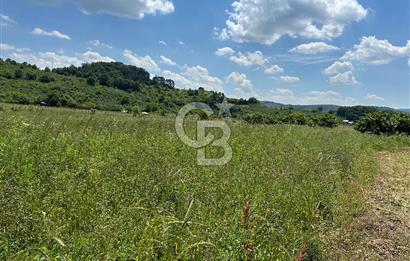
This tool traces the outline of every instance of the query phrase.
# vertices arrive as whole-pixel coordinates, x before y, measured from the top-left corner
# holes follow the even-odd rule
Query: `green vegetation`
[[[0,102],[24,104],[39,104],[56,107],[87,108],[110,111],[132,111],[136,105],[143,111],[176,112],[181,106],[194,101],[208,103],[211,107],[216,108],[215,104],[222,102],[224,97],[222,93],[206,91],[202,88],[195,90],[182,90],[173,88],[173,81],[157,77],[152,80],[149,79],[149,74],[143,69],[118,63],[102,63],[86,64],[78,68],[73,66],[66,68],[56,69],[52,71],[48,69],[40,70],[35,66],[24,63],[20,64],[10,60],[0,61]]]
[[[175,133],[173,118],[154,115],[134,117],[130,114],[10,105],[1,105],[0,117],[0,259],[62,259],[85,260],[91,259],[182,260],[245,260],[249,258],[256,260],[294,260],[305,243],[309,247],[307,260],[327,260],[330,232],[364,209],[363,192],[377,172],[373,149],[393,149],[397,146],[410,146],[410,138],[402,136],[387,137],[363,134],[346,127],[329,129],[294,125],[254,125],[233,119],[228,122],[232,130],[230,144],[233,150],[233,159],[229,164],[219,167],[202,167],[196,165],[196,150],[183,145]],[[194,132],[194,124],[187,123],[188,133]],[[55,82],[63,82],[59,77],[55,77]]]
[[[317,126],[330,128],[334,128],[340,124],[340,119],[334,115],[329,113],[309,113],[297,111],[279,110],[272,114],[260,113],[247,114],[244,118],[244,120],[250,123],[255,124],[289,124],[300,125]]]
[[[362,132],[367,132],[376,134],[380,135],[382,134],[391,135],[400,133],[410,135],[410,114],[405,113],[385,112],[381,112],[379,111],[366,114],[364,117],[360,118],[356,126],[356,129]]]

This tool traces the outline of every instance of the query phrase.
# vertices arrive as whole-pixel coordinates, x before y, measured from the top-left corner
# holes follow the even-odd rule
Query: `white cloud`
[[[270,74],[269,75],[278,73],[282,73],[284,70],[284,69],[277,65],[273,65],[268,67],[264,70],[265,75],[266,74]]]
[[[268,62],[267,57],[266,59],[261,51],[256,51],[254,52],[247,52],[246,54],[242,54],[240,51],[237,55],[230,56],[230,60],[242,66],[250,66],[257,65],[261,66],[267,63]]]
[[[333,75],[344,72],[354,70],[354,68],[351,62],[343,62],[337,61],[324,70],[324,73],[327,75]]]
[[[290,83],[294,83],[300,81],[300,78],[299,77],[289,76],[280,76],[280,81]]]
[[[184,45],[186,44],[182,41],[178,41],[178,44],[183,45]]]
[[[173,66],[177,65],[177,63],[173,61],[173,60],[169,58],[164,56],[160,56],[161,61],[159,61],[163,64],[164,64],[168,65]]]
[[[104,47],[102,48],[112,49],[113,47],[111,45],[104,43],[99,40],[91,40],[93,41],[89,41],[89,43],[92,47],[93,46],[97,48]]]
[[[162,72],[162,74],[165,78],[169,78],[173,80],[174,80],[175,84],[177,88],[186,89],[191,89],[196,88],[199,86],[195,86],[195,84],[190,80],[180,74],[174,72],[168,71],[170,70],[166,70]]]
[[[348,72],[339,73],[329,78],[329,82],[332,84],[352,85],[359,83],[354,76],[352,71],[346,71]]]
[[[8,44],[2,43],[0,43],[0,50],[3,51],[15,51],[17,48],[14,46]]]
[[[149,72],[153,74],[160,72],[160,68],[157,64],[149,55],[143,56],[139,56],[131,51],[127,49],[123,51],[123,55],[127,60],[131,64],[145,69]]]
[[[69,36],[59,32],[59,31],[54,30],[50,32],[49,32],[37,27],[38,28],[33,29],[32,34],[35,35],[49,36],[58,38],[67,40],[71,40],[71,36],[70,38]]]
[[[217,56],[221,56],[232,55],[236,52],[231,48],[229,47],[225,47],[223,48],[219,48],[216,52],[215,50],[215,55]]]
[[[231,83],[232,83],[236,86],[235,87],[240,89],[243,91],[252,91],[253,85],[251,81],[249,80],[245,74],[242,74],[238,72],[233,72],[226,77],[226,82]]]
[[[363,37],[360,42],[354,46],[354,50],[351,50],[345,53],[341,60],[348,61],[357,61],[363,63],[375,65],[387,64],[396,59],[401,58],[408,57],[410,54],[410,41],[408,41],[407,45],[401,47],[392,45],[389,41],[385,40],[380,40],[373,36]]]
[[[233,3],[229,18],[226,22],[226,28],[217,31],[220,39],[231,39],[237,42],[256,42],[266,44],[272,44],[284,35],[288,35],[292,37],[299,36],[310,38],[324,39],[328,39],[340,36],[343,32],[346,25],[352,22],[361,20],[366,17],[368,11],[355,0],[238,0]]]
[[[270,93],[276,95],[286,96],[290,97],[294,96],[294,92],[293,91],[289,89],[280,88],[276,88],[271,90],[270,89]]]
[[[369,100],[380,101],[384,101],[384,98],[381,97],[376,95],[377,94],[367,94],[365,97],[365,99]]]
[[[116,16],[125,17],[132,19],[142,19],[147,14],[151,15],[162,14],[168,14],[174,12],[175,8],[171,0],[104,0],[71,0],[76,3],[82,11],[87,14],[92,13],[104,13]],[[53,2],[61,2],[58,0],[35,0],[38,2],[50,3]]]
[[[184,68],[184,72],[181,74],[188,79],[194,84],[193,88],[199,87],[203,87],[208,90],[212,90],[220,92],[223,92],[223,81],[217,77],[216,77],[209,75],[209,73],[208,69],[203,67],[199,65],[190,67],[190,66],[185,65]]]
[[[348,105],[352,105],[357,104],[356,99],[349,97],[344,97],[339,93],[331,90],[327,91],[313,91],[306,93],[295,94],[291,89],[276,88],[269,91],[267,96],[269,100],[282,103],[289,104],[327,104]]]
[[[7,57],[8,57],[19,62],[25,62],[36,65],[41,68],[47,67],[52,68],[66,67],[71,65],[80,66],[84,63],[101,62],[114,62],[114,60],[109,57],[103,56],[100,54],[95,52],[89,51],[73,56],[62,55],[54,52],[31,52],[30,49],[24,48],[17,48],[11,45],[1,44],[0,47],[7,52]]]
[[[100,62],[115,62],[115,60],[114,60],[109,57],[103,56],[96,52],[88,51],[82,54],[83,58],[87,63]]]
[[[161,40],[157,42],[160,43],[158,44],[165,46],[167,46],[167,43],[164,41]]]
[[[14,24],[16,24],[16,22],[10,17],[6,15],[0,14],[0,26],[5,26],[3,27],[8,26]]]
[[[302,44],[291,49],[288,51],[291,52],[305,54],[311,55],[315,54],[322,53],[339,50],[340,48],[337,47],[332,45],[327,44],[323,42],[310,42],[312,43]]]
[[[66,67],[71,65],[80,66],[84,61],[78,57],[60,55],[56,53],[52,52],[28,53],[18,53],[14,52],[10,54],[10,58],[19,62],[26,62],[30,64],[34,64],[41,68],[49,67],[50,68]]]

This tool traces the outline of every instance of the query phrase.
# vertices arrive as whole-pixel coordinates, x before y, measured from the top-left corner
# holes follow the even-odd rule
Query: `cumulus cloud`
[[[157,42],[160,43],[158,44],[165,46],[167,46],[167,43],[164,41],[161,40]]]
[[[384,98],[381,97],[376,95],[377,94],[367,94],[365,97],[365,99],[369,100],[378,101],[384,101]]]
[[[261,66],[267,63],[268,61],[261,51],[256,51],[254,52],[248,52],[244,54],[240,52],[230,57],[230,60],[238,64],[238,65],[250,67],[249,66],[257,65]]]
[[[182,76],[183,76],[191,81],[195,85],[192,87],[203,87],[208,90],[212,90],[220,92],[223,92],[223,81],[217,77],[211,76],[209,73],[208,69],[199,65],[190,67],[191,66],[185,65],[183,69],[184,69],[184,72],[182,72]]]
[[[183,89],[192,89],[197,87],[199,86],[195,86],[195,84],[190,80],[180,74],[174,72],[168,71],[170,70],[166,70],[162,72],[162,74],[165,78],[169,78],[173,80],[174,80],[176,87]]]
[[[160,63],[172,66],[174,66],[178,64],[171,59],[167,57],[161,55],[160,58],[161,59]]]
[[[80,66],[84,63],[101,62],[114,62],[114,60],[109,57],[107,57],[95,52],[89,51],[73,56],[62,55],[55,52],[32,52],[27,48],[17,48],[11,45],[1,44],[0,46],[2,50],[7,52],[7,57],[17,61],[18,62],[25,62],[36,65],[40,68],[44,68],[46,67],[53,68],[66,67],[71,65]]]
[[[10,17],[6,15],[0,14],[0,26],[5,26],[3,27],[15,24],[17,23]]]
[[[300,81],[300,78],[299,77],[291,76],[281,76],[279,77],[280,81],[288,83],[294,83]]]
[[[132,19],[142,19],[147,14],[151,15],[162,14],[168,14],[174,12],[175,8],[171,0],[104,0],[70,0],[78,5],[77,6],[82,10],[81,11],[87,14],[94,13],[104,13],[116,16],[122,17],[126,17]],[[60,0],[35,0],[38,2],[42,2],[47,4],[53,2],[60,2]]]
[[[226,23],[226,27],[221,30],[217,30],[219,38],[223,40],[230,39],[237,42],[256,42],[266,44],[273,44],[284,35],[288,35],[292,37],[299,36],[310,38],[323,39],[328,39],[340,36],[343,32],[346,25],[350,23],[364,19],[368,11],[355,0],[237,0],[232,5],[232,10]]]
[[[295,94],[292,90],[283,88],[277,88],[269,91],[267,96],[269,100],[282,103],[289,104],[328,104],[347,105],[351,105],[358,104],[354,98],[342,96],[340,93],[334,91],[328,90],[330,91],[312,91],[307,93],[303,93]]]
[[[148,55],[144,56],[140,56],[136,54],[131,51],[127,49],[123,51],[123,55],[127,60],[130,64],[146,69],[149,72],[153,74],[160,72],[160,68],[154,60]]]
[[[219,48],[216,52],[215,50],[215,55],[218,56],[222,56],[231,55],[235,53],[235,52],[232,48],[228,47],[223,47],[225,48]]]
[[[281,73],[285,70],[284,69],[277,65],[272,65],[270,66],[266,68],[265,67],[264,73],[266,74],[273,75],[271,74]]]
[[[362,37],[360,43],[355,45],[353,49],[345,53],[341,60],[348,61],[356,61],[362,63],[368,64],[375,65],[387,64],[396,59],[407,57],[410,55],[410,41],[408,41],[406,46],[396,46],[392,45],[389,41],[385,40],[380,40],[373,36],[369,36],[367,37]]]
[[[251,81],[249,80],[245,74],[242,74],[238,72],[233,72],[226,77],[226,82],[234,84],[237,89],[248,92],[252,91],[253,85]]]
[[[90,45],[96,48],[102,48],[100,47],[110,49],[114,48],[110,45],[102,42],[103,41],[97,40],[92,40],[88,42],[89,44]]]
[[[359,83],[356,79],[352,71],[346,71],[348,72],[339,73],[329,78],[329,82],[332,84],[351,85],[357,84]]]
[[[71,37],[65,34],[58,32],[60,31],[54,30],[49,32],[37,27],[38,28],[33,29],[33,31],[31,33],[34,35],[49,36],[58,38],[67,40],[71,40]]]
[[[341,49],[335,46],[331,45],[330,45],[323,42],[310,42],[312,43],[302,44],[293,48],[289,50],[289,52],[305,54],[311,55],[333,51],[335,51]]]
[[[104,56],[96,52],[88,51],[82,54],[83,58],[87,63],[100,62],[116,62],[112,58]]]
[[[354,70],[354,68],[351,62],[345,62],[337,61],[324,70],[324,73],[327,75],[333,75],[344,72]]]

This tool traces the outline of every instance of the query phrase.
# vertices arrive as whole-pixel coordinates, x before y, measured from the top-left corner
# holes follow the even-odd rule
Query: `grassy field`
[[[128,114],[48,109],[36,107],[4,106],[0,113],[0,259],[46,258],[55,259],[132,259],[141,260],[172,259],[189,260],[196,259],[219,260],[255,259],[260,260],[295,260],[302,248],[307,248],[307,259],[326,260],[330,249],[329,234],[365,207],[363,190],[369,186],[378,172],[374,150],[393,150],[399,146],[410,146],[410,139],[405,137],[379,137],[362,134],[345,127],[330,129],[283,125],[279,126],[250,125],[240,121],[229,121],[232,131],[230,142],[234,154],[230,163],[221,167],[201,167],[196,164],[196,150],[186,146],[176,136],[173,117],[161,116],[134,117]]]

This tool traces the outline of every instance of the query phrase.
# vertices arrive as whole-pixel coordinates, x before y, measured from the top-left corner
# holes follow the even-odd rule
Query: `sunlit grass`
[[[404,137],[383,138],[361,134],[349,128],[326,129],[295,126],[256,126],[237,121],[229,121],[232,131],[230,143],[234,153],[232,161],[224,167],[201,167],[196,164],[196,150],[185,146],[176,136],[173,118],[157,116],[135,117],[129,114],[14,107],[6,106],[0,113],[0,259],[34,257],[85,259],[194,259],[223,260],[246,259],[250,255],[256,259],[294,260],[304,244],[309,245],[309,256],[326,259],[326,233],[363,208],[362,191],[378,171],[373,154],[375,149],[390,149],[401,144],[410,144],[409,139]]]

